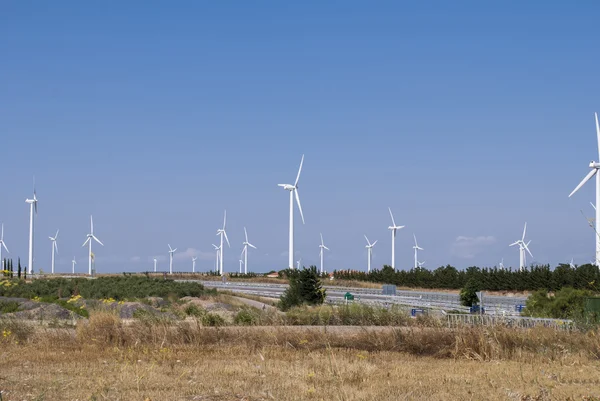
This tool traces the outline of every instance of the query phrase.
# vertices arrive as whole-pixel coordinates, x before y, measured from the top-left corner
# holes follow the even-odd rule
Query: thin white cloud
[[[492,236],[478,236],[474,237],[464,236],[458,236],[452,245],[452,254],[458,257],[466,259],[472,259],[482,252],[484,252],[487,247],[496,243],[496,238]]]

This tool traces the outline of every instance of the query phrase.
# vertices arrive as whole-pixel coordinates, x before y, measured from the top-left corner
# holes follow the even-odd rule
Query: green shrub
[[[75,313],[80,316],[85,318],[89,318],[89,314],[88,310],[84,307],[75,305],[64,300],[57,300],[53,303],[55,303],[66,309]]]
[[[260,324],[260,313],[249,308],[244,308],[235,315],[234,319],[234,323],[238,325],[251,326]]]
[[[460,301],[463,306],[471,307],[479,302],[479,299],[476,292],[480,291],[478,286],[475,280],[469,279],[465,285],[460,292]]]
[[[185,314],[188,316],[198,317],[202,317],[205,313],[204,309],[195,304],[189,304],[184,310]]]
[[[17,312],[19,307],[19,303],[15,301],[0,301],[0,314]]]
[[[225,321],[220,315],[212,313],[207,313],[202,316],[202,324],[205,326],[216,327],[225,325]]]
[[[522,314],[527,316],[538,317],[568,319],[577,319],[583,316],[584,310],[584,303],[586,298],[592,295],[591,291],[583,290],[578,290],[568,287],[566,287],[553,294],[545,290],[540,290],[533,293],[526,301],[526,307]]]
[[[292,307],[304,304],[313,305],[319,305],[323,303],[326,297],[326,292],[322,285],[316,266],[312,266],[301,270],[287,270],[285,273],[289,280],[289,286],[281,297],[279,304],[280,309],[285,311]]]

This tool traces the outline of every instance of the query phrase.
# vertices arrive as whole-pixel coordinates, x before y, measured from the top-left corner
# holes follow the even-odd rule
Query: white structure
[[[576,267],[574,263],[573,258],[572,258],[569,264],[570,268],[575,269]]]
[[[419,247],[417,241],[416,236],[417,235],[413,234],[415,245],[413,246],[414,252],[414,267],[416,270],[419,266],[418,257],[418,251],[420,250],[424,250],[423,248]]]
[[[503,257],[500,263],[499,262],[499,267],[501,270],[505,270],[504,264],[503,261]]]
[[[224,216],[224,220],[222,229],[218,229],[216,235],[221,237],[220,238],[220,247],[219,245],[220,252],[219,263],[220,261],[219,268],[219,272],[222,277],[223,275],[223,265],[224,261],[223,248],[223,239],[224,237],[229,247],[230,247],[230,244],[227,236],[226,229],[226,211],[225,209]]]
[[[324,250],[328,250],[329,252],[329,248],[324,245],[323,237],[320,233],[321,243],[319,246],[320,250],[319,254],[320,256],[320,274],[322,274],[325,272],[324,267]]]
[[[89,259],[88,274],[92,276],[92,260],[94,257],[92,251],[92,240],[94,240],[100,244],[100,245],[104,246],[102,242],[96,237],[94,236],[94,232],[93,219],[91,215],[90,218],[90,228],[91,226],[90,232],[87,236],[87,238],[82,246],[83,248],[86,244],[89,245],[89,251],[88,255]]]
[[[243,247],[244,245],[242,252],[244,258],[243,262],[244,266],[244,274],[248,274],[248,247],[250,247],[256,249],[258,249],[248,241],[248,237],[246,228],[244,226],[245,240],[243,243]],[[241,264],[240,267],[240,273],[242,273],[241,268]]]
[[[304,155],[302,155],[301,161],[297,176],[294,184],[279,184],[277,185],[290,192],[290,205],[289,228],[289,268],[292,269],[294,268],[293,260],[294,256],[294,196],[295,196],[298,207],[302,220],[304,225],[304,219],[300,201],[298,191],[298,184],[303,164]]]
[[[509,245],[509,246],[513,246],[517,245],[519,246],[520,258],[520,270],[523,270],[526,266],[526,255],[525,251],[530,254],[530,255],[533,259],[533,256],[530,251],[528,247],[528,246],[531,241],[525,243],[525,237],[526,233],[527,223],[525,223],[522,238]]]
[[[192,272],[195,273],[195,268],[197,257],[193,257],[192,260]]]
[[[157,258],[153,258],[154,266],[154,272],[157,272]]]
[[[5,270],[4,261],[2,258],[2,248],[4,248],[8,254],[9,252],[6,245],[3,239],[4,230],[3,223],[2,224],[0,238],[0,258],[1,270]]]
[[[74,257],[72,261],[72,274],[76,273],[75,272],[75,265],[77,264],[75,256]]]
[[[177,250],[177,248],[173,249],[171,248],[170,244],[168,244],[169,250],[169,273],[172,274],[173,272],[173,258],[174,254]]]
[[[371,244],[366,235],[364,236],[367,242],[367,246],[366,246],[368,253],[368,261],[367,272],[370,272],[371,270],[372,250],[373,246],[374,247],[378,240],[375,241]]]
[[[394,219],[391,209],[392,208],[388,208],[392,221],[392,225],[387,228],[391,230],[392,238],[392,255],[391,266],[395,271],[395,247],[396,231],[405,227],[406,226],[397,226]]]
[[[425,262],[424,261],[422,262],[417,262],[418,266],[418,268],[422,268],[423,267]]]
[[[34,270],[33,266],[34,256],[34,210],[37,217],[37,206],[38,200],[36,196],[35,185],[34,183],[33,195],[33,199],[27,199],[24,201],[30,205],[30,216],[29,239],[29,246],[28,263],[29,275],[33,274]]]
[[[51,267],[51,273],[54,274],[55,272],[55,252],[58,253],[57,242],[57,238],[59,233],[58,229],[54,237],[49,237],[52,243],[52,248]]]
[[[301,267],[301,259],[302,261],[301,257],[296,263],[297,265],[297,266],[298,271]]]
[[[569,196],[570,197],[575,193],[588,181],[596,174],[596,197],[594,208],[596,212],[595,225],[595,233],[594,237],[595,243],[595,265],[600,267],[600,237],[598,234],[600,231],[600,174],[597,174],[600,167],[600,127],[597,113],[595,113],[595,118],[598,146],[598,155],[599,159],[598,162],[592,161],[588,165],[592,169],[573,191]]]
[[[241,258],[239,261],[239,272],[241,275],[242,271],[242,267],[243,261]]]
[[[215,271],[219,271],[220,249],[220,247],[214,244],[212,244],[216,252],[216,256]]]

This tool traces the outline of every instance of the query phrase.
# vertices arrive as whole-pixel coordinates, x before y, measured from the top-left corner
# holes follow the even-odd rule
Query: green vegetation
[[[532,294],[526,301],[526,307],[523,314],[527,316],[549,318],[572,319],[578,320],[582,318],[584,314],[584,309],[585,299],[593,295],[591,292],[586,290],[578,290],[570,287],[566,287],[554,293],[550,293],[545,290],[539,290]]]
[[[185,314],[188,316],[197,317],[201,317],[206,313],[205,310],[198,306],[194,304],[189,304],[184,310]]]
[[[460,301],[463,306],[471,307],[472,306],[479,303],[479,299],[477,293],[479,289],[476,282],[474,280],[470,279],[466,284],[464,288],[460,291]]]
[[[355,303],[337,306],[324,305],[319,307],[310,307],[304,306],[292,308],[286,313],[285,320],[286,324],[293,325],[341,325],[364,326],[404,326],[409,325],[411,320],[408,312],[397,305],[394,305],[390,308],[378,307]]]
[[[470,279],[480,290],[489,291],[527,291],[543,289],[552,291],[556,291],[564,287],[571,287],[576,289],[600,291],[600,271],[597,267],[590,264],[581,265],[574,269],[567,265],[561,264],[552,270],[549,265],[542,265],[532,266],[521,271],[508,269],[470,267],[464,270],[459,270],[450,265],[432,270],[421,268],[406,270],[394,270],[389,266],[385,266],[380,270],[375,270],[370,273],[353,270],[335,271],[333,276],[337,279],[355,280],[391,284],[399,286],[418,288],[453,289],[462,289]]]
[[[207,313],[202,316],[202,323],[204,326],[208,326],[215,327],[224,326],[226,323],[224,319],[219,315],[214,313]]]
[[[19,303],[15,301],[4,301],[0,300],[0,314],[17,312],[19,307]]]
[[[257,309],[251,308],[244,308],[235,315],[234,320],[234,324],[238,325],[249,326],[259,325],[261,321],[261,313]]]
[[[192,282],[176,282],[172,280],[134,276],[125,276],[121,277],[101,277],[93,280],[84,278],[67,279],[61,278],[39,279],[28,282],[21,280],[10,281],[10,285],[0,285],[0,296],[30,298],[41,297],[48,297],[58,299],[79,295],[86,299],[113,299],[117,301],[130,299],[143,298],[154,296],[158,297],[179,298],[187,296],[196,297],[207,294],[216,294],[216,290],[205,290],[201,284]]]
[[[289,280],[289,286],[281,297],[279,304],[280,309],[285,311],[292,307],[305,304],[312,305],[319,305],[323,303],[326,297],[326,293],[321,284],[316,266],[312,266],[301,270],[294,270],[288,269],[285,273]]]

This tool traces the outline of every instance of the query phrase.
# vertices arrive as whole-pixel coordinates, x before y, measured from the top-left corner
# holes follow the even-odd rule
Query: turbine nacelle
[[[281,187],[285,190],[289,191],[293,191],[297,189],[299,187],[289,184],[279,184],[277,185]]]

